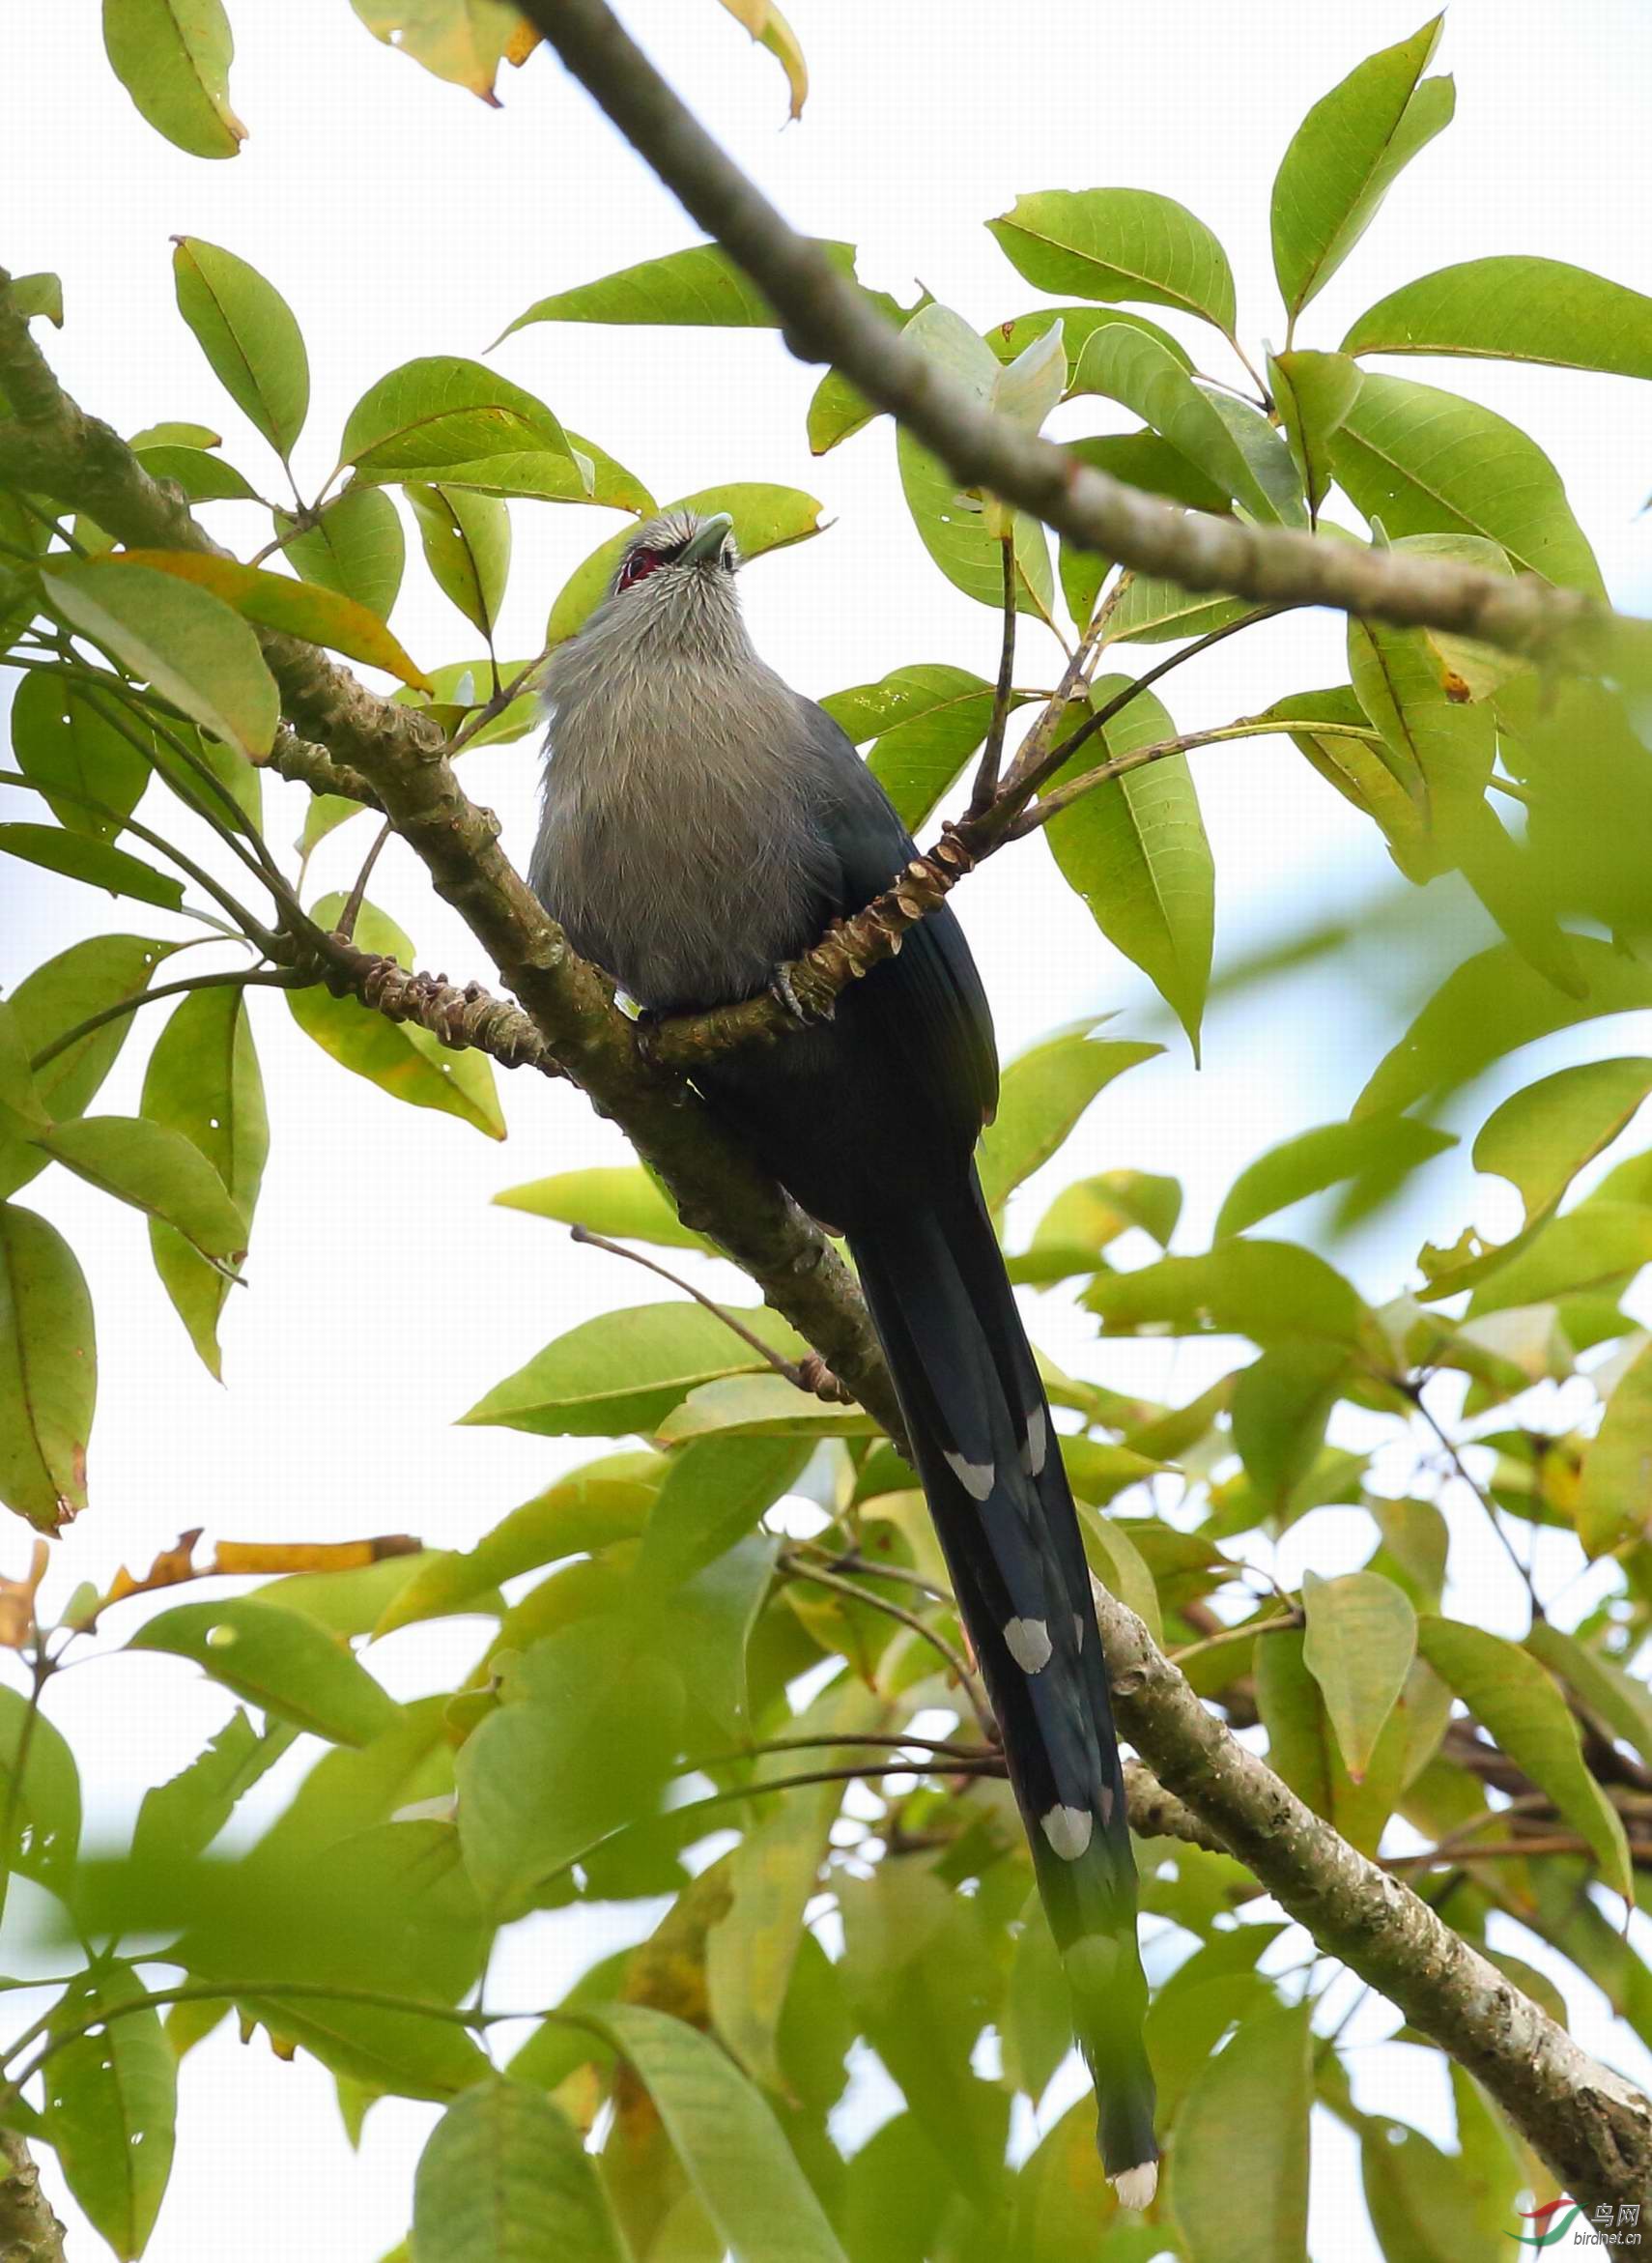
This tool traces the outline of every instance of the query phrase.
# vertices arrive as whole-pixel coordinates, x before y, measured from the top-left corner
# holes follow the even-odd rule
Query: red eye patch
[[[640,548],[629,555],[622,565],[616,586],[619,592],[627,589],[668,561],[661,553]]]

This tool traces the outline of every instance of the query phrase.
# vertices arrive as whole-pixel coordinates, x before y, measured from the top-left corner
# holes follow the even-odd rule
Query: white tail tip
[[[1112,2178],[1120,2206],[1130,2211],[1143,2211],[1151,2205],[1156,2192],[1158,2174],[1156,2162],[1149,2162],[1135,2165]]]

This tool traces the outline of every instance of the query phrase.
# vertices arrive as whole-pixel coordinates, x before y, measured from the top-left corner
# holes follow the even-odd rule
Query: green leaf
[[[507,504],[491,497],[441,486],[408,482],[404,489],[417,520],[427,564],[440,588],[486,639],[491,640],[508,577],[511,549],[511,528]]]
[[[534,302],[505,329],[495,343],[534,323],[549,322],[742,328],[777,328],[781,319],[736,263],[716,243],[704,243],[634,265],[593,282],[555,294]],[[855,251],[852,244],[816,239],[816,245],[839,273],[853,278]]]
[[[73,945],[28,975],[12,995],[11,1010],[26,1056],[37,1056],[80,1023],[146,989],[156,967],[176,947],[128,935],[103,935]],[[132,1017],[121,1014],[67,1047],[34,1073],[35,1091],[47,1112],[60,1121],[77,1116],[96,1094],[130,1029]],[[0,1193],[14,1192],[45,1167],[45,1157],[27,1141],[13,1134],[0,1118]]]
[[[393,501],[384,490],[356,482],[323,507],[315,527],[282,541],[282,555],[302,579],[360,604],[383,620],[388,618],[400,587],[405,562],[405,535]],[[275,511],[276,532],[287,537],[296,522],[290,513]]]
[[[646,1305],[602,1314],[555,1340],[520,1370],[493,1389],[462,1418],[466,1423],[507,1426],[548,1436],[621,1436],[634,1431],[652,1435],[668,1413],[697,1386],[724,1377],[762,1372],[768,1363],[734,1335],[715,1314],[693,1303]],[[734,1316],[788,1359],[801,1358],[808,1347],[783,1320],[765,1308],[739,1307]]]
[[[997,1211],[1014,1189],[1058,1151],[1097,1097],[1117,1075],[1164,1051],[1155,1044],[1098,1041],[1086,1023],[1047,1040],[1016,1057],[1004,1074],[995,1119],[983,1133],[978,1160],[983,1190],[988,1209]]]
[[[1172,2205],[1191,2263],[1299,2263],[1306,2253],[1310,2113],[1313,2097],[1308,2001],[1286,2008],[1271,2006],[1243,2020],[1226,2048],[1211,2059],[1190,2088],[1176,2125]],[[1236,2205],[1235,2164],[1243,2163],[1243,2205]]]
[[[1402,1111],[1428,1093],[1455,1090],[1495,1061],[1546,1035],[1602,1016],[1643,1010],[1652,1004],[1652,973],[1604,941],[1581,934],[1570,937],[1587,990],[1578,998],[1563,995],[1505,944],[1479,954],[1455,968],[1375,1072],[1354,1105],[1355,1118]]]
[[[766,1370],[747,1376],[729,1377],[698,1387],[663,1418],[655,1435],[663,1446],[681,1446],[695,1440],[732,1436],[805,1439],[877,1436],[878,1423],[859,1406],[828,1402],[799,1389],[789,1379]]]
[[[1090,792],[1050,821],[1045,829],[1056,863],[1070,886],[1082,897],[1108,941],[1146,973],[1182,1020],[1198,1062],[1199,1033],[1211,967],[1213,932],[1213,864],[1186,758],[1178,754],[1130,770]],[[1051,786],[1175,735],[1175,726],[1155,696],[1147,691],[1133,698],[1057,775]],[[1091,705],[1100,707],[1128,687],[1130,678],[1109,674],[1092,685]]]
[[[1062,325],[1069,395],[1082,389],[1076,377],[1084,347],[1095,330],[1111,324],[1125,324],[1150,336],[1173,356],[1183,368],[1192,371],[1192,357],[1172,333],[1149,318],[1103,305],[1088,304],[1040,308],[1020,317],[992,326],[983,334],[995,356],[1003,363],[1012,362],[1032,344],[1046,334],[1058,322]]]
[[[1233,331],[1236,311],[1233,276],[1226,255],[1211,231],[1182,206],[1150,191],[1118,187],[1075,192],[1059,190],[1021,196],[1008,215],[987,224],[1002,249],[1027,280],[1055,295],[1164,305],[1201,316],[1228,335]]]
[[[783,2095],[787,2086],[776,2048],[781,2021],[805,1930],[803,1918],[828,1858],[832,1829],[841,1808],[845,1786],[827,1784],[753,1801],[750,1826],[728,1861],[731,1897],[727,1912],[712,1929],[706,1942],[706,1982],[715,2029],[752,2077],[775,2094]],[[887,1718],[887,1704],[856,1676],[830,1685],[789,1727],[794,1734],[875,1734]],[[789,1755],[776,1753],[754,1762],[755,1782],[791,1772]],[[834,1755],[823,1747],[819,1765],[830,1765]]]
[[[141,751],[88,702],[68,677],[55,671],[42,670],[24,673],[17,683],[11,710],[12,742],[20,771],[42,789],[58,824],[76,834],[100,840],[113,840],[121,819],[131,814],[149,782],[150,770]],[[53,797],[52,787],[64,788],[66,794],[101,802],[114,814],[106,818],[78,805],[78,800]]]
[[[159,872],[107,841],[64,831],[61,827],[25,823],[0,823],[0,852],[118,895],[174,911],[183,904],[183,883],[175,877]]]
[[[1642,379],[1652,377],[1652,298],[1563,262],[1524,254],[1475,259],[1436,271],[1392,292],[1359,317],[1343,340],[1342,353],[1461,355],[1603,371]]]
[[[405,1103],[450,1113],[491,1137],[501,1140],[506,1132],[489,1058],[473,1049],[455,1051],[416,1025],[391,1023],[352,997],[336,998],[318,987],[284,993],[299,1026],[340,1064]],[[404,967],[412,967],[414,954],[409,937],[379,908],[363,901],[356,919],[355,941],[358,949],[395,959]],[[334,927],[344,906],[344,896],[333,892],[312,906],[310,916],[326,930]]]
[[[1158,643],[1189,639],[1237,622],[1254,609],[1247,600],[1193,592],[1173,581],[1128,573],[1121,578],[1119,602],[1109,611],[1104,644]]]
[[[1264,1344],[1306,1336],[1352,1347],[1357,1339],[1363,1311],[1359,1298],[1346,1280],[1320,1258],[1294,1245],[1278,1242],[1232,1240],[1200,1256],[1164,1258],[1129,1274],[1099,1277],[1084,1295],[1083,1303],[1101,1317],[1105,1332],[1113,1333],[1167,1324],[1174,1333],[1238,1333]]]
[[[0,1852],[7,1873],[18,1873],[61,1895],[68,1889],[78,1852],[82,1816],[79,1778],[72,1752],[58,1729],[16,1691],[0,1690],[0,1802],[10,1819],[11,1842]]]
[[[71,1984],[51,2013],[47,2034],[56,2038],[89,2020],[98,2022],[92,2032],[62,2043],[47,2064],[43,2128],[75,2200],[119,2258],[137,2258],[146,2250],[172,2166],[176,2112],[176,2062],[154,2005],[123,2011],[122,2006],[146,1993],[142,1976],[128,1963],[110,1960],[92,1966]]]
[[[1456,1136],[1407,1117],[1368,1118],[1318,1127],[1278,1144],[1239,1173],[1223,1201],[1213,1231],[1216,1241],[1247,1231],[1251,1226],[1298,1201],[1347,1180],[1357,1179],[1381,1167],[1406,1174],[1456,1143]]]
[[[510,1513],[470,1551],[436,1555],[391,1600],[375,1629],[376,1635],[462,1607],[475,1598],[486,1598],[504,1581],[579,1552],[600,1555],[608,1546],[640,1538],[668,1465],[665,1457],[648,1449],[606,1455],[574,1471]]]
[[[195,1660],[213,1679],[245,1700],[332,1742],[361,1746],[396,1724],[401,1709],[344,1646],[308,1618],[249,1594],[175,1607],[153,1618],[128,1640],[128,1649],[161,1651]]]
[[[11,284],[11,296],[14,308],[27,319],[45,318],[59,330],[64,327],[64,304],[61,277],[53,272],[42,272],[14,277]]]
[[[760,555],[809,538],[820,531],[820,501],[793,488],[758,483],[737,483],[698,491],[662,507],[668,513],[686,510],[704,516],[726,510],[734,521],[734,532],[743,560],[749,562]],[[552,606],[546,632],[547,646],[557,645],[576,633],[601,601],[635,530],[625,528],[590,555],[564,586]]]
[[[428,690],[431,682],[412,661],[379,616],[357,603],[322,587],[203,553],[138,550],[120,554],[114,562],[153,568],[211,591],[251,622],[333,649],[396,676],[415,689]]]
[[[1528,1227],[1552,1211],[1578,1172],[1625,1130],[1652,1088],[1652,1061],[1634,1057],[1584,1063],[1557,1072],[1512,1095],[1492,1113],[1474,1142],[1472,1159],[1477,1169],[1496,1174],[1513,1184],[1522,1193]]]
[[[1643,1527],[1648,1500],[1652,1498],[1652,1345],[1644,1346],[1611,1390],[1599,1432],[1584,1452],[1576,1511],[1579,1536],[1590,1558],[1602,1555]]]
[[[1495,720],[1487,704],[1452,702],[1440,680],[1429,642],[1421,631],[1350,619],[1347,632],[1350,673],[1360,705],[1382,737],[1381,751],[1394,776],[1422,809],[1426,830],[1447,863],[1457,862],[1488,787],[1495,752]]]
[[[427,357],[403,364],[369,388],[347,418],[338,461],[376,480],[408,472],[430,477],[439,468],[521,452],[550,451],[574,462],[572,445],[560,422],[542,401],[478,362],[453,357]]]
[[[182,488],[187,501],[192,503],[233,500],[257,501],[262,500],[245,476],[225,459],[203,449],[174,444],[133,451],[139,464],[154,479],[172,481]]]
[[[543,448],[494,454],[473,462],[464,461],[442,466],[435,475],[444,489],[624,510],[638,517],[651,515],[656,508],[652,495],[637,476],[586,438],[568,432],[572,458]]]
[[[634,1577],[634,1594],[639,1607],[658,1608],[680,1586],[750,1533],[763,1513],[797,1481],[812,1449],[810,1444],[792,1439],[716,1436],[685,1445],[671,1458],[649,1517]]]
[[[246,1252],[246,1222],[210,1160],[185,1134],[140,1117],[96,1116],[69,1122],[38,1135],[37,1143],[57,1161],[102,1191],[171,1226],[204,1256],[237,1263]]]
[[[847,2263],[826,2217],[769,2108],[718,2046],[680,2020],[642,2004],[612,2004],[591,2015],[593,2022],[624,2056],[652,2098],[677,2157],[726,2249],[769,2263]]]
[[[903,494],[921,541],[942,573],[957,589],[996,611],[1002,611],[1004,590],[1003,547],[989,527],[987,510],[960,493],[958,481],[945,465],[903,429],[897,433],[897,451]],[[980,335],[954,310],[936,303],[922,308],[906,326],[905,337],[973,395],[983,409],[989,405],[1002,366]],[[1013,523],[1017,610],[1048,620],[1053,610],[1054,587],[1043,526],[1026,514],[1016,514]]]
[[[1451,79],[1422,80],[1439,40],[1442,18],[1437,15],[1408,40],[1369,57],[1309,110],[1288,148],[1272,187],[1271,227],[1274,270],[1292,324],[1358,243],[1401,169],[1452,119],[1455,93]]]
[[[249,1231],[269,1148],[269,1130],[263,1087],[243,992],[231,987],[198,990],[181,999],[153,1048],[143,1086],[142,1106],[146,1119],[192,1142],[215,1173]],[[152,1253],[160,1280],[209,1371],[222,1379],[216,1326],[230,1286],[220,1272],[205,1264],[175,1226],[156,1217],[149,1227]]]
[[[75,1256],[54,1227],[27,1209],[0,1203],[0,1501],[43,1532],[54,1533],[86,1506],[85,1456],[96,1392],[96,1356],[91,1300]]]
[[[39,1131],[49,1128],[51,1121],[31,1073],[29,1049],[20,1021],[13,1006],[0,997],[0,1123],[9,1137],[29,1142]]]
[[[174,275],[179,308],[226,391],[286,462],[303,428],[309,401],[308,359],[298,324],[281,294],[251,267],[232,253],[193,237],[175,238]]]
[[[250,626],[217,596],[170,573],[104,559],[66,561],[42,577],[49,604],[63,618],[203,728],[254,760],[270,753],[279,716],[279,697]]]
[[[1294,351],[1267,358],[1268,380],[1291,452],[1302,481],[1311,518],[1315,519],[1333,477],[1329,443],[1355,402],[1363,375],[1354,361],[1340,354]]]
[[[706,1250],[711,1246],[702,1236],[682,1224],[673,1206],[656,1179],[641,1165],[598,1167],[555,1175],[506,1189],[493,1196],[494,1204],[571,1225],[580,1224],[610,1239],[641,1241],[653,1246]]]
[[[994,703],[993,687],[972,673],[945,664],[918,664],[895,670],[879,681],[827,696],[820,703],[857,745],[874,741],[867,761],[910,832],[922,826],[985,735]],[[1025,703],[1030,694],[1012,694],[1011,709]]]
[[[1306,729],[1291,732],[1292,742],[1321,776],[1353,806],[1377,822],[1401,872],[1418,882],[1433,873],[1433,851],[1426,836],[1424,811],[1393,772],[1378,746],[1343,735]],[[1368,717],[1350,685],[1277,699],[1265,712],[1265,718],[1368,728]]]
[[[1108,324],[1095,330],[1080,356],[1075,390],[1097,393],[1122,402],[1228,496],[1242,504],[1253,518],[1273,525],[1281,516],[1212,401],[1173,355],[1141,331],[1122,324]]]
[[[272,1724],[261,1733],[239,1706],[227,1724],[211,1738],[202,1752],[177,1775],[145,1792],[133,1830],[132,1854],[136,1865],[203,1853],[225,1825],[239,1801],[292,1746],[295,1732],[286,1723]]]
[[[515,1661],[506,1678],[505,1699],[475,1729],[458,1754],[459,1830],[466,1867],[485,1904],[500,1913],[521,1913],[541,1884],[620,1826],[652,1814],[676,1754],[683,1708],[682,1680],[658,1651],[634,1651],[619,1620],[600,1617],[578,1621],[534,1644]]]
[[[1234,1390],[1231,1412],[1233,1441],[1242,1460],[1258,1505],[1269,1516],[1288,1519],[1295,1489],[1312,1469],[1324,1445],[1326,1418],[1348,1380],[1348,1356],[1343,1346],[1295,1338],[1267,1350],[1239,1375]]]
[[[593,2162],[573,2125],[542,2092],[519,2082],[494,2079],[464,2092],[447,2109],[425,2144],[415,2173],[410,2263],[620,2263],[621,2245]]]
[[[1009,1260],[1011,1280],[1040,1284],[1079,1273],[1095,1272],[1103,1249],[1133,1226],[1142,1228],[1163,1246],[1167,1246],[1182,1211],[1182,1188],[1177,1180],[1164,1176],[1123,1169],[1105,1172],[1076,1183],[1055,1198],[1038,1224],[1026,1251]]]
[[[145,119],[170,141],[192,156],[210,158],[234,158],[246,131],[228,104],[228,73],[234,51],[231,28],[220,0],[102,0],[102,33],[109,63]]]
[[[1605,590],[1593,554],[1570,508],[1559,474],[1546,454],[1524,432],[1476,402],[1406,380],[1367,372],[1354,403],[1329,443],[1336,479],[1367,520],[1380,519],[1390,537],[1437,531],[1479,534],[1500,545],[1517,567],[1600,598]]]
[[[1528,1632],[1524,1644],[1575,1696],[1604,1727],[1609,1735],[1631,1745],[1645,1759],[1652,1757],[1652,1695],[1644,1683],[1575,1636],[1562,1633],[1546,1620],[1536,1620]]]
[[[1632,1874],[1622,1821],[1586,1767],[1574,1720],[1559,1690],[1536,1659],[1518,1647],[1483,1629],[1426,1615],[1419,1620],[1419,1651],[1513,1762],[1547,1794],[1569,1823],[1594,1849],[1605,1882],[1628,1901],[1633,1901]]]
[[[213,427],[186,420],[162,420],[144,427],[130,435],[128,444],[136,453],[155,447],[176,446],[201,450],[214,450],[222,447],[223,436]]]
[[[1398,1586],[1378,1574],[1360,1571],[1325,1581],[1306,1573],[1302,1591],[1305,1616],[1304,1661],[1320,1686],[1348,1770],[1356,1783],[1365,1777],[1381,1732],[1405,1687],[1416,1653],[1417,1622],[1412,1604]]]

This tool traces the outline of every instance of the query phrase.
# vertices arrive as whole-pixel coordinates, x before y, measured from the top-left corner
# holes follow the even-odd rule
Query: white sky
[[[498,1188],[625,1153],[574,1094],[519,1074],[506,1082],[510,1147],[391,1103],[322,1059],[272,995],[253,998],[275,1134],[244,1294],[226,1328],[228,1391],[197,1366],[150,1270],[142,1222],[55,1172],[26,1193],[71,1237],[97,1296],[101,1378],[89,1510],[58,1554],[47,1603],[204,1524],[210,1537],[338,1537],[391,1529],[460,1546],[583,1452],[542,1440],[448,1426],[491,1384],[578,1319],[653,1293],[617,1261],[574,1250],[556,1229],[487,1206]],[[694,230],[547,56],[506,83],[496,114],[373,43],[340,0],[240,5],[233,100],[252,135],[239,160],[209,167],[145,128],[103,63],[92,8],[38,12],[9,38],[0,157],[0,260],[62,273],[70,320],[45,348],[83,404],[126,432],[163,416],[210,421],[257,484],[274,468],[209,371],[172,303],[168,237],[194,232],[247,258],[286,293],[309,341],[314,398],[299,473],[320,480],[350,405],[385,370],[425,352],[476,354],[531,300],[694,241]],[[1143,12],[1061,0],[1007,11],[882,0],[788,0],[814,81],[804,123],[786,130],[780,75],[709,0],[639,0],[624,13],[670,77],[800,227],[861,243],[863,277],[909,296],[913,274],[981,325],[1039,303],[980,225],[1028,189],[1133,185],[1176,195],[1217,230],[1234,260],[1246,342],[1282,333],[1266,235],[1272,169],[1304,109],[1365,53],[1415,30],[1422,0],[1370,0],[1358,11],[1279,0],[1266,14],[1202,0]],[[669,496],[731,477],[809,487],[836,524],[824,538],[755,565],[743,587],[765,656],[814,696],[923,660],[993,671],[997,626],[929,568],[900,501],[886,424],[813,464],[802,429],[813,379],[768,334],[538,327],[508,341],[498,364]],[[1561,11],[1533,0],[1457,0],[1438,65],[1458,74],[1458,121],[1406,174],[1381,219],[1311,312],[1299,343],[1333,346],[1353,315],[1409,275],[1481,252],[1544,252],[1649,289],[1645,12],[1630,0]],[[304,2253],[368,2263],[400,2238],[429,2109],[389,2102],[374,2111],[359,2160],[344,2146],[327,2077],[217,2035],[184,2067],[180,2165],[150,2255],[173,2263],[222,2255],[227,2226],[242,2263]],[[1351,994],[1318,980],[1211,1012],[1200,1076],[1181,1046],[1121,1082],[1018,1206],[1024,1225],[1069,1178],[1117,1163],[1179,1172],[1189,1187],[1183,1246],[1195,1247],[1236,1169],[1282,1135],[1341,1114],[1416,1000],[1406,963],[1377,951]],[[1385,884],[1375,838],[1278,740],[1194,758],[1218,874],[1217,971],[1261,938]],[[1030,843],[973,878],[960,905],[992,993],[1005,1054],[1077,1016],[1124,1007],[1120,1034],[1150,1026],[1151,998]],[[1457,363],[1409,373],[1469,390],[1530,428],[1559,464],[1618,603],[1652,607],[1644,398],[1629,381]],[[110,1830],[223,1719],[225,1701],[185,1665],[144,1656],[66,1676],[47,1705],[81,1756],[93,1817]],[[1277,621],[1165,687],[1179,725],[1196,729],[1346,673],[1336,622]],[[86,932],[167,926],[12,864],[0,877],[0,986]],[[608,514],[521,504],[501,653],[529,652],[564,574],[619,523]],[[1471,1214],[1468,1163],[1445,1158],[1394,1223],[1356,1246],[1361,1287],[1392,1294],[1421,1235],[1451,1240]],[[528,1928],[502,1962],[506,2000],[551,2000],[613,1936],[585,1920]],[[395,847],[373,887],[434,967],[485,975],[479,953]],[[1314,2250],[1323,2263],[1373,2253],[1342,2135],[1327,2129],[1316,2159]],[[452,1681],[480,1644],[473,1621],[398,1635],[372,1661],[399,1696]],[[530,741],[466,759],[469,789],[498,810],[520,863],[531,838],[534,756]],[[1048,1304],[1034,1325],[1053,1353],[1123,1387],[1166,1381],[1154,1347],[1105,1345]],[[396,630],[424,665],[472,656],[477,642],[412,560]],[[1433,2120],[1438,2072],[1398,2048],[1362,2062],[1365,2103]],[[1357,1561],[1368,1526],[1328,1511],[1299,1527],[1281,1576]],[[1517,1627],[1512,1579],[1465,1534],[1462,1614]],[[1614,1024],[1524,1055],[1487,1095],[1647,1033]],[[322,849],[313,885],[348,887],[368,835],[357,823]],[[134,1108],[147,1038],[139,1035],[97,1104]],[[250,506],[224,507],[217,523],[249,554],[269,533]],[[271,784],[267,831],[294,836],[304,796]],[[1026,630],[1018,680],[1049,681],[1050,653]],[[77,2257],[100,2251],[48,2172]],[[1579,1991],[1582,2040],[1625,2048]],[[1103,429],[1104,404],[1063,411],[1057,431]],[[20,1570],[29,1542],[0,1533],[0,1569]],[[1481,1189],[1481,1222],[1510,1224]],[[1449,1118],[1471,1130],[1491,1100]]]

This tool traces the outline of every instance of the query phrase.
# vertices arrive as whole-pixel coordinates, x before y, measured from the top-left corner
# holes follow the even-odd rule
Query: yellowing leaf
[[[109,564],[152,568],[212,591],[250,621],[340,651],[352,658],[393,674],[415,689],[430,690],[430,679],[415,666],[379,617],[365,606],[327,588],[204,553],[139,550],[114,554]]]
[[[353,11],[379,41],[413,58],[434,75],[467,89],[494,106],[498,106],[494,89],[499,63],[506,59],[519,64],[530,50],[535,37],[508,0],[352,0]]]

